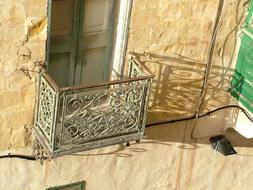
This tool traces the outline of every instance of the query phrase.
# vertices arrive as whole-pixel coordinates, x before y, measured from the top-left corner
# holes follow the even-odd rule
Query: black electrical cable
[[[253,118],[251,116],[245,109],[238,105],[228,105],[226,106],[220,107],[206,113],[202,115],[199,115],[197,118],[201,118],[203,117],[210,116],[211,114],[224,109],[233,108],[237,108],[241,110],[252,123],[253,123]],[[186,121],[193,119],[197,119],[196,118],[196,115],[186,118],[179,119],[173,120],[164,121],[150,124],[146,125],[146,128],[159,125],[175,123],[175,122]],[[2,155],[1,154],[0,159],[9,158],[17,158],[32,161],[36,161],[36,158],[33,156],[26,155],[12,154],[10,153],[6,155]]]
[[[198,118],[207,117],[205,116],[210,116],[211,114],[224,109],[233,108],[237,108],[241,110],[252,123],[253,123],[253,118],[251,116],[245,109],[238,105],[229,105],[221,107],[220,107],[206,113],[202,115],[199,115],[197,118],[196,115],[190,117],[179,119],[164,121],[159,122],[155,123],[149,124],[146,125],[146,128],[158,125],[169,124],[182,121],[186,121]]]
[[[26,160],[35,161],[36,161],[36,158],[33,156],[26,155],[12,154],[10,153],[6,155],[0,155],[0,159],[7,158],[17,158]]]

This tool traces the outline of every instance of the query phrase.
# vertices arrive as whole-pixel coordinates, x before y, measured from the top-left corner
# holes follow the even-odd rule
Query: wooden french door
[[[117,14],[117,0],[52,0],[51,9],[51,21],[49,55],[47,68],[49,73],[60,86],[68,86],[92,83],[96,83],[108,80],[112,59],[112,55],[114,46],[115,26],[115,22]]]

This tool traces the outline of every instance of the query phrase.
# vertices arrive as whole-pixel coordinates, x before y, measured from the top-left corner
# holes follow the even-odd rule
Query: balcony
[[[55,157],[96,148],[123,143],[136,140],[143,138],[146,121],[148,101],[152,79],[152,74],[137,58],[133,53],[130,56],[126,77],[117,77],[113,75],[114,80],[100,84],[81,86],[66,87],[60,88],[44,70],[40,72],[37,105],[34,128],[35,137],[51,157]]]

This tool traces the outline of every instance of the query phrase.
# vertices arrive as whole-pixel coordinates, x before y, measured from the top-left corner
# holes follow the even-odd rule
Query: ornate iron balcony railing
[[[55,157],[63,155],[97,148],[141,139],[144,135],[144,130],[146,121],[147,107],[150,88],[153,76],[145,66],[132,54],[129,62],[128,73],[128,77],[124,79],[107,82],[101,84],[86,86],[68,87],[60,88],[45,71],[41,71],[40,75],[36,116],[35,118],[34,133],[36,138],[48,152],[51,157]]]

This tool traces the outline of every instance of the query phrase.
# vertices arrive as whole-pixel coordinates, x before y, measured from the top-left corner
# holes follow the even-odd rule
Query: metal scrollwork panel
[[[143,76],[143,75],[140,69],[139,70],[139,66],[138,66],[133,59],[132,61],[131,59],[130,64],[129,75],[128,73],[129,77],[133,78],[131,77],[139,77]]]
[[[130,85],[127,83],[125,84],[108,86],[107,88],[104,87],[100,90],[80,93],[80,91],[76,94],[73,92],[65,96],[63,101],[61,130],[57,134],[58,144],[56,149],[59,150],[65,146],[74,146],[86,143],[94,142],[109,139],[120,136],[143,133],[143,127],[141,122],[145,100],[146,88],[147,82],[146,84]],[[116,144],[120,142],[115,142]]]
[[[55,91],[51,86],[47,80],[41,74],[39,89],[39,95],[38,102],[37,115],[35,124],[38,129],[40,130],[40,135],[42,131],[44,136],[47,140],[48,142],[47,144],[51,145],[52,141],[53,130],[54,126],[55,114],[56,109],[54,108],[56,107],[57,95]]]

